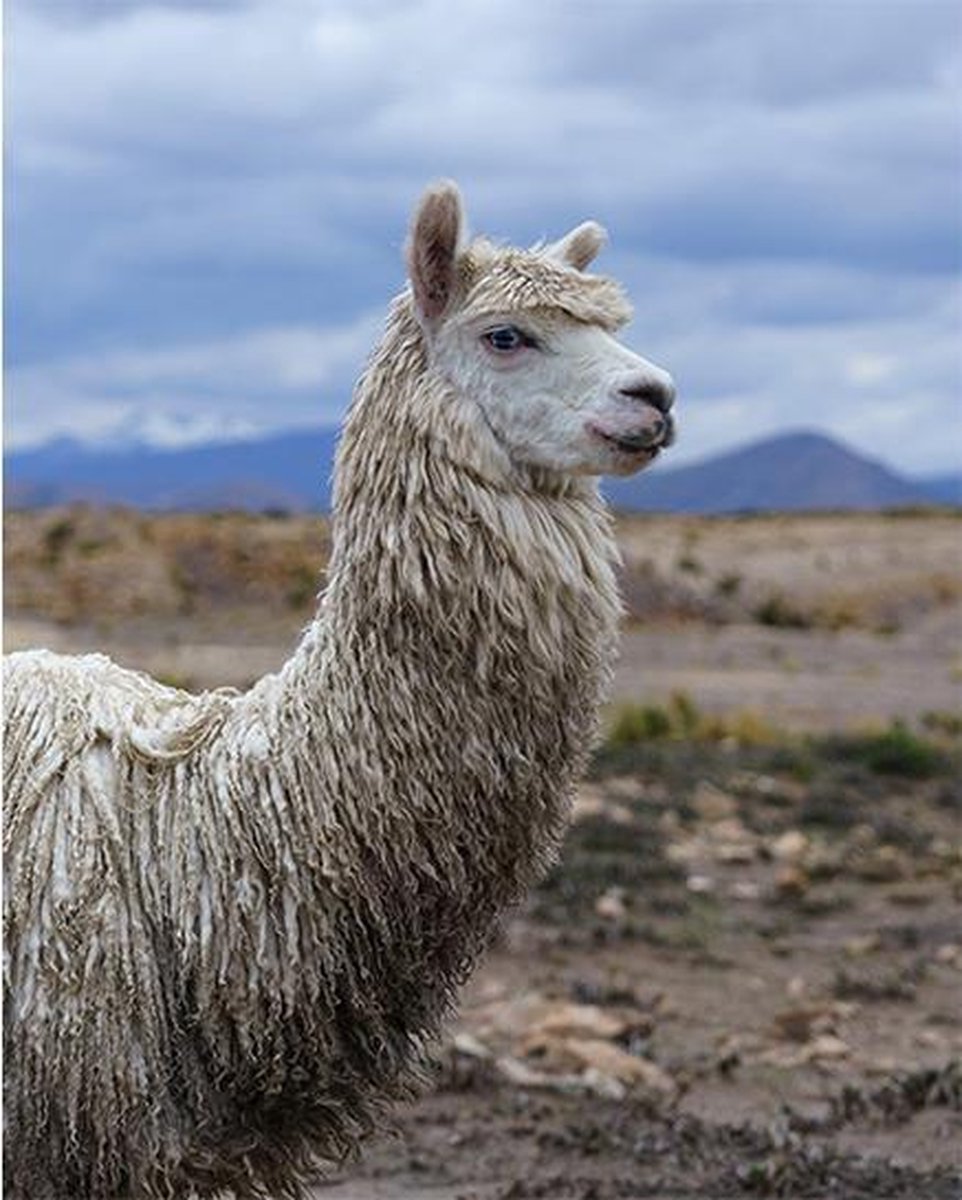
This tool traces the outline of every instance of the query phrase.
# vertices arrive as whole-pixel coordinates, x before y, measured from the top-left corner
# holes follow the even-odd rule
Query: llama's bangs
[[[469,251],[466,275],[475,275],[477,281],[470,285],[460,312],[462,318],[470,320],[492,313],[528,309],[556,309],[575,319],[613,332],[628,323],[632,316],[632,307],[622,287],[616,282],[605,277],[582,273],[555,263],[538,254],[509,250],[495,253],[494,262],[486,255],[483,264],[479,262],[476,271],[471,270],[471,256]]]

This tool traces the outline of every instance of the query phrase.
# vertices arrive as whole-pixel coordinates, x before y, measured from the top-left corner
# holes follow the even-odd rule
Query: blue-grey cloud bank
[[[959,467],[962,191],[962,13],[957,4],[914,0],[597,3],[411,0],[269,0],[145,3],[135,0],[7,0],[7,444],[22,447],[64,434],[95,443],[134,437],[165,446],[339,421],[390,297],[404,285],[401,252],[409,210],[426,182],[444,175],[461,181],[474,227],[522,244],[557,235],[589,216],[603,221],[613,239],[598,268],[623,279],[637,306],[629,343],[674,373],[681,397],[680,461],[800,425],[836,434],[909,473]]]

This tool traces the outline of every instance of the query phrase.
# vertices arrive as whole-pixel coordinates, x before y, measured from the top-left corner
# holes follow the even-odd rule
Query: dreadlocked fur
[[[332,567],[314,620],[288,663],[243,694],[225,689],[192,696],[93,655],[68,659],[42,650],[13,655],[6,662],[6,1193],[15,1200],[137,1200],[232,1193],[239,1198],[300,1196],[320,1161],[343,1158],[420,1079],[424,1051],[501,915],[552,862],[565,826],[573,782],[585,763],[610,666],[619,611],[610,528],[593,479],[519,467],[480,435],[477,411],[432,365],[427,338],[409,293],[393,306],[384,337],[358,387],[338,453]],[[620,321],[623,301],[615,286],[522,254],[480,246],[467,265],[496,261],[505,286],[592,311],[594,320]],[[487,303],[488,271],[463,300]]]

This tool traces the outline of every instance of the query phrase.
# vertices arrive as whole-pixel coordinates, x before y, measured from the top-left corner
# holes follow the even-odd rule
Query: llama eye
[[[496,327],[487,331],[483,336],[488,345],[498,353],[507,354],[513,353],[524,347],[532,347],[536,345],[534,340],[517,327],[510,325]]]

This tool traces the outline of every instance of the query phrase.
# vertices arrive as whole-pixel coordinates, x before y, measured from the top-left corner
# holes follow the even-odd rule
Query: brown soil
[[[505,926],[437,1053],[434,1088],[396,1114],[396,1129],[371,1141],[360,1161],[335,1170],[314,1190],[318,1200],[477,1200],[752,1197],[761,1196],[945,1200],[962,1196],[962,792],[959,781],[962,667],[957,522],[949,517],[868,517],[706,522],[659,518],[622,524],[630,615],[616,687],[614,718],[636,702],[663,710],[649,736],[614,734],[582,788],[562,863]],[[280,663],[311,610],[310,558],[323,556],[325,528],[306,519],[159,517],[74,512],[12,515],[7,522],[7,648],[41,643],[68,651],[96,648],[189,687],[242,684]],[[858,733],[895,717],[909,723],[879,737]]]
[[[753,711],[792,728],[824,729],[962,710],[962,521],[949,513],[733,518],[633,517],[619,520],[618,530],[625,561],[622,577],[628,612],[613,700],[662,702],[681,691],[707,712]],[[312,517],[269,518],[241,515],[157,515],[81,508],[8,514],[5,526],[5,647],[11,650],[39,644],[70,652],[97,649],[186,688],[247,684],[282,663],[312,611],[329,549],[328,523]]]
[[[962,1195],[962,954],[959,904],[962,888],[957,759],[945,760],[929,779],[910,779],[864,766],[855,741],[807,743],[805,750],[725,748],[669,741],[603,753],[582,791],[563,863],[507,926],[499,943],[469,986],[439,1062],[436,1090],[399,1114],[396,1134],[376,1140],[362,1160],[317,1189],[318,1198],[571,1198],[764,1196],[945,1198]]]

